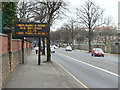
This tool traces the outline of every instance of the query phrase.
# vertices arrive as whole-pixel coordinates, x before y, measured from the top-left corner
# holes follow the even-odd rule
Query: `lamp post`
[[[102,48],[102,28],[103,16],[103,9],[101,9],[102,14],[101,12],[102,15],[101,16],[101,50]]]
[[[59,47],[60,49],[61,37],[61,30],[59,30]]]

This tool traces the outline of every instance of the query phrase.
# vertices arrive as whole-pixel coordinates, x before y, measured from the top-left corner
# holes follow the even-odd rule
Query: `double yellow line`
[[[54,60],[55,62],[56,63],[64,70],[72,77],[85,88],[88,90],[91,90],[79,80],[66,69],[54,59],[52,57],[53,62]]]

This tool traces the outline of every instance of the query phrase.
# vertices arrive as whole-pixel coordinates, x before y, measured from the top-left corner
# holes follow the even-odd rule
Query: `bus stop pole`
[[[41,61],[41,53],[40,55],[41,49],[41,38],[39,36],[39,42],[38,47],[39,45],[38,56],[38,65],[40,65]]]

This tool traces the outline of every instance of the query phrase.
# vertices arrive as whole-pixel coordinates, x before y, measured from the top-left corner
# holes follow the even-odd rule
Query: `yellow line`
[[[63,69],[71,76],[78,82],[85,88],[88,88],[86,89],[91,90],[79,80],[74,76],[67,70],[60,64],[55,60],[52,58],[61,68],[62,66],[62,70]]]

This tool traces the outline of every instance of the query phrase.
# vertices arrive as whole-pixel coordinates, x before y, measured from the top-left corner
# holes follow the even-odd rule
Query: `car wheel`
[[[93,56],[93,54],[90,55]]]
[[[95,57],[96,57],[95,53],[94,56]]]
[[[104,56],[105,55],[101,56],[104,57]]]

